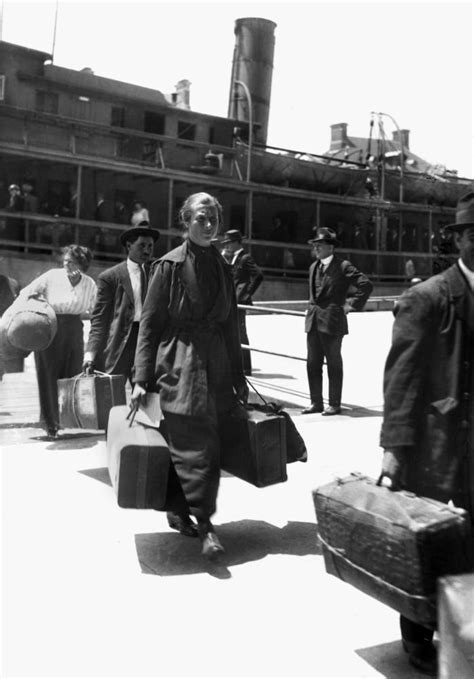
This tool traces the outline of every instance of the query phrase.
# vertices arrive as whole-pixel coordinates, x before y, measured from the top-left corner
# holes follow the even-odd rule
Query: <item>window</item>
[[[55,114],[59,113],[58,112],[58,94],[56,93],[43,90],[36,90],[36,103],[35,107],[37,111]]]
[[[152,111],[144,111],[144,131],[154,134],[164,134],[165,130],[165,116],[156,112]]]
[[[6,79],[5,75],[0,75],[0,101],[4,101],[5,97],[5,83]]]
[[[125,123],[125,111],[124,107],[116,106],[112,106],[111,111],[111,117],[110,122],[111,126],[124,127]]]
[[[195,140],[196,129],[196,125],[194,124],[182,121],[178,121],[178,138],[182,139],[191,140]]]
[[[212,145],[232,146],[232,128],[228,125],[223,125],[218,124],[212,125],[209,129],[209,143]]]
[[[76,112],[78,117],[82,119],[90,119],[90,102],[89,98],[83,96],[79,96],[77,101]]]

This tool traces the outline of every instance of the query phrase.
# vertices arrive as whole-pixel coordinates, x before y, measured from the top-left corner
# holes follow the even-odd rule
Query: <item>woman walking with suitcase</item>
[[[231,270],[211,243],[220,228],[223,210],[216,198],[204,192],[188,196],[181,209],[180,218],[184,231],[184,243],[165,255],[157,262],[144,305],[140,325],[135,362],[135,384],[132,396],[133,404],[146,398],[146,391],[159,391],[164,418],[164,430],[169,446],[172,462],[165,508],[170,526],[189,536],[200,535],[203,556],[213,558],[224,552],[210,519],[215,512],[220,475],[220,446],[217,426],[219,413],[230,410],[238,400],[247,401],[248,389],[244,374],[239,336],[237,306]],[[196,517],[197,526],[189,516]]]
[[[57,379],[72,377],[82,371],[84,345],[82,316],[90,314],[94,306],[97,289],[94,280],[86,274],[92,259],[92,252],[84,246],[72,244],[62,248],[62,267],[48,270],[22,289],[17,300],[18,304],[34,295],[46,300],[55,312],[57,321],[57,331],[51,343],[43,350],[34,352],[40,405],[40,421],[50,438],[55,438],[59,429],[59,415]]]

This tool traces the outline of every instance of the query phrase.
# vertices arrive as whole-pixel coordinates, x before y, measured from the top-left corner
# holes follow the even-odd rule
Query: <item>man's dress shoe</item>
[[[311,405],[300,412],[303,414],[307,414],[322,413],[324,409],[323,405],[318,404],[314,403],[311,403]]]
[[[410,664],[422,673],[432,676],[437,676],[438,670],[437,651],[435,646],[432,641],[427,641],[418,643],[402,640],[403,647],[406,653],[408,653]]]
[[[325,416],[329,416],[336,415],[341,413],[341,408],[339,407],[331,406],[329,405],[323,410],[322,415]]]
[[[191,519],[189,515],[185,516],[181,516],[173,512],[167,512],[167,516],[168,524],[172,529],[177,530],[181,534],[188,537],[198,537],[198,530],[196,525]]]

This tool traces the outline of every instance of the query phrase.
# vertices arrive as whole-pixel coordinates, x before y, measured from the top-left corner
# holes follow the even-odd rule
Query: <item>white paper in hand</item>
[[[160,397],[158,393],[149,393],[146,394],[146,404],[140,403],[138,410],[135,417],[135,421],[145,426],[159,428],[163,416],[160,403]]]

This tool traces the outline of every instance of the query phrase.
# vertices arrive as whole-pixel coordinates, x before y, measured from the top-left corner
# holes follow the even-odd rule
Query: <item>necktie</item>
[[[144,302],[146,295],[148,284],[148,271],[145,265],[144,264],[140,266],[141,293],[141,300],[143,305],[143,301]]]

